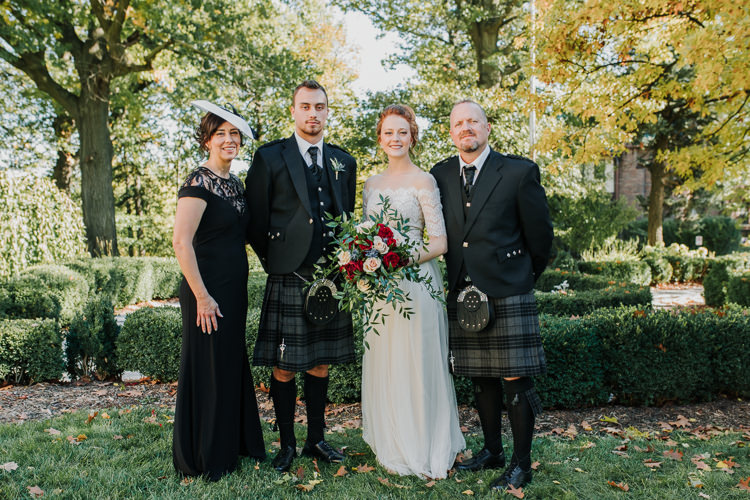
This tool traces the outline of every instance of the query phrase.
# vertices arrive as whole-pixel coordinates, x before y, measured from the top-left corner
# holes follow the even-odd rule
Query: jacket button
[[[467,242],[463,242],[463,247],[465,248],[469,246],[469,243]]]
[[[516,255],[517,253],[515,249],[512,253],[514,254],[512,255]]]
[[[311,217],[309,220],[309,224],[313,224],[313,220]]]
[[[318,187],[318,191],[321,192],[322,192],[322,187]]]
[[[506,254],[508,259],[509,258],[511,257],[511,254],[509,253]]]
[[[280,233],[277,232],[276,235],[276,237],[280,237]]]

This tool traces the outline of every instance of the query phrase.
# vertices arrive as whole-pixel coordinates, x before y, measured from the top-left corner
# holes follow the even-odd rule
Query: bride
[[[386,323],[377,325],[377,333],[367,333],[368,348],[363,356],[362,391],[363,437],[375,453],[379,463],[392,473],[432,478],[445,478],[458,453],[466,447],[459,425],[454,386],[448,367],[448,325],[446,313],[441,303],[432,297],[423,284],[404,281],[399,285],[410,296],[408,305],[414,312],[408,320],[387,305],[382,308]],[[390,105],[382,111],[377,126],[378,143],[388,157],[388,165],[383,172],[368,179],[365,184],[363,198],[365,215],[381,212],[380,195],[390,198],[391,207],[409,221],[410,231],[407,236],[422,241],[425,229],[430,240],[412,259],[419,264],[421,274],[431,276],[433,286],[442,292],[442,280],[435,258],[447,251],[447,241],[438,188],[432,176],[415,166],[409,154],[418,141],[418,130],[413,109],[404,105]]]

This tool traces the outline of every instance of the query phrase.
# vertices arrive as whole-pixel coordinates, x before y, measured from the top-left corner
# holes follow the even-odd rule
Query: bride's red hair
[[[399,104],[388,105],[381,113],[376,128],[376,135],[379,140],[382,128],[382,124],[385,118],[390,115],[396,115],[405,119],[409,124],[410,132],[412,139],[412,144],[410,145],[410,149],[414,148],[418,142],[418,137],[419,129],[416,120],[416,116],[412,108],[407,105]]]

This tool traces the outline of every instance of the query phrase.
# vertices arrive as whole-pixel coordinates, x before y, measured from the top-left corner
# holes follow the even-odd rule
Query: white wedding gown
[[[376,326],[379,335],[370,331],[365,340],[370,344],[363,357],[362,386],[363,437],[376,455],[378,462],[392,473],[432,478],[445,478],[458,453],[465,448],[465,441],[460,429],[454,386],[448,367],[448,323],[444,305],[431,297],[424,285],[405,281],[399,286],[408,293],[413,314],[408,320],[388,306],[384,306],[385,324]],[[364,211],[367,215],[380,212],[379,195],[388,196],[391,206],[413,226],[407,237],[422,240],[424,227],[429,235],[442,236],[446,234],[438,188],[435,184],[433,189],[418,189],[414,187],[366,190],[364,194]],[[434,259],[420,265],[420,271],[431,276],[433,287],[442,293],[442,282],[437,263]]]

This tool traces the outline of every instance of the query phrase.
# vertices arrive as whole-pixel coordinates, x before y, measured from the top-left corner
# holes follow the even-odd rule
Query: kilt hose
[[[536,302],[533,292],[502,298],[489,298],[494,306],[495,317],[494,322],[481,332],[468,332],[462,329],[458,323],[456,299],[459,291],[453,291],[448,295],[447,302],[450,335],[449,340],[450,354],[453,358],[452,369],[453,374],[470,377],[522,377],[539,375],[546,373],[546,361],[542,344]]]
[[[327,365],[347,363],[355,360],[353,329],[350,314],[339,312],[331,322],[322,326],[314,325],[307,320],[304,313],[305,287],[307,283],[295,274],[268,275],[257,338],[254,350],[253,366],[276,366],[282,369],[295,372],[306,371],[320,365]],[[283,342],[286,346],[282,357],[279,345]],[[301,275],[306,279],[310,281],[310,276]]]

